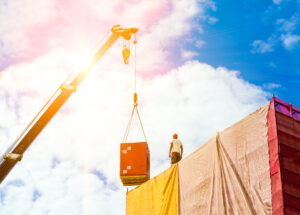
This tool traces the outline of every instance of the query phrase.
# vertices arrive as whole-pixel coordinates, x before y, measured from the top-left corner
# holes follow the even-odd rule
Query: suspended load
[[[122,182],[124,186],[128,186],[139,185],[146,181],[150,179],[150,154],[145,134],[140,116],[137,107],[137,95],[138,94],[134,93],[134,105],[130,119],[122,142],[120,146],[120,177]],[[127,142],[127,138],[129,133],[133,117],[136,111],[137,115],[144,135],[145,141],[141,142]]]
[[[120,150],[120,177],[124,186],[129,186],[138,185],[150,179],[150,153],[148,147],[147,142],[137,142],[135,143],[121,143]]]
[[[120,177],[122,182],[124,186],[128,186],[139,185],[145,182],[150,179],[150,152],[148,146],[146,137],[141,120],[138,109],[136,87],[136,61],[135,59],[134,82],[134,89],[133,104],[133,108],[130,119],[121,144],[120,145]],[[129,133],[133,117],[136,112],[145,139],[145,141],[141,142],[127,142],[127,138]],[[130,54],[130,50],[124,49],[127,47],[124,47],[123,52],[123,56],[125,64],[128,64],[128,59]],[[136,38],[134,42],[136,48]]]

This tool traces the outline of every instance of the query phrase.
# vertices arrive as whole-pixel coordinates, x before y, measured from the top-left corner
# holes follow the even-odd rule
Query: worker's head
[[[174,133],[173,135],[173,139],[177,139],[178,138],[178,134]]]

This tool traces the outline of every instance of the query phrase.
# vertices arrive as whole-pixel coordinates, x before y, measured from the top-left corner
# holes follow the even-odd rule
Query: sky
[[[273,95],[300,108],[300,45],[299,38],[300,0],[251,0],[247,1],[177,0],[113,0],[109,1],[91,0],[74,0],[8,1],[0,1],[0,153],[3,154],[61,84],[81,68],[97,45],[110,31],[112,24],[140,28],[137,37],[137,86],[139,109],[151,154],[151,178],[171,166],[168,156],[169,144],[173,133],[178,133],[184,147],[184,157],[191,153],[218,131],[225,129],[268,102]],[[78,214],[88,215],[101,214],[106,215],[125,214],[126,190],[119,178],[119,147],[129,119],[132,107],[134,59],[133,50],[129,65],[124,65],[121,53],[123,42],[120,38],[109,50],[53,119],[35,140],[23,157],[0,186],[0,215],[26,215]],[[143,136],[135,118],[128,141],[143,141]]]

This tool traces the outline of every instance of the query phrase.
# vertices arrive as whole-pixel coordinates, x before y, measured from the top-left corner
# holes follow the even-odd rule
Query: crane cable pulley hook
[[[123,48],[122,53],[123,59],[125,64],[129,64],[129,58],[131,53],[130,50],[130,39],[126,38],[123,38]],[[133,42],[135,46],[137,43],[136,37],[136,33],[134,33],[134,40]]]
[[[122,53],[123,59],[125,64],[129,64],[130,50],[130,41],[125,39],[123,39],[123,48]]]
[[[136,37],[136,33],[134,33],[134,40],[133,42],[135,51],[134,62],[134,86],[133,103],[133,107],[129,122],[126,129],[122,142],[126,142],[128,137],[131,126],[132,120],[135,112],[136,112],[145,140],[147,143],[147,140],[144,129],[138,109],[138,105],[137,101],[138,97],[136,90],[136,46],[137,42]],[[127,43],[128,47],[124,46],[125,43],[123,43],[123,50],[122,52],[125,64],[129,64],[128,59],[130,55],[130,48],[128,44]],[[129,47],[128,51],[129,51],[128,55],[125,56],[127,61],[125,61],[124,55],[127,50],[125,52],[125,48],[126,48]]]

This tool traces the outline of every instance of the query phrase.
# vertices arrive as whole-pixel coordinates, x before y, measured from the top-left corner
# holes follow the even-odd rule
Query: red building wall
[[[268,116],[268,135],[270,158],[270,169],[272,192],[272,209],[274,215],[288,214],[289,215],[300,214],[300,109],[285,102],[277,98],[273,98],[271,101]]]

